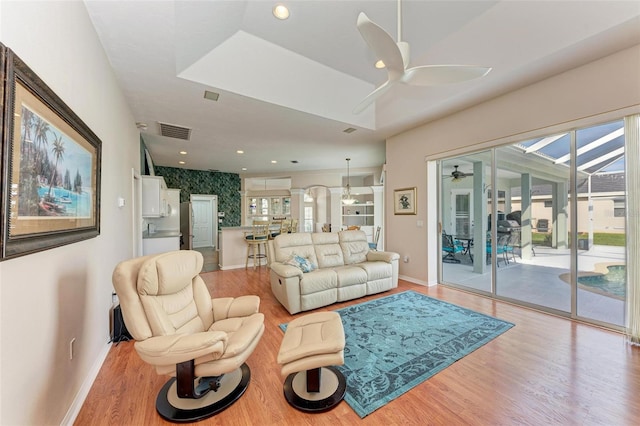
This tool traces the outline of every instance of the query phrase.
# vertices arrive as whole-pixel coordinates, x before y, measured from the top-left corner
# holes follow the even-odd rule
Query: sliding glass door
[[[576,134],[576,154],[577,160],[576,183],[578,197],[577,218],[577,316],[618,325],[624,325],[626,286],[626,266],[625,257],[626,225],[625,221],[627,192],[625,186],[625,150],[624,124],[622,120],[578,130]]]
[[[501,297],[566,313],[571,313],[571,252],[569,246],[570,163],[558,164],[547,159],[551,156],[555,156],[559,153],[569,153],[571,148],[570,134],[559,134],[520,143],[496,149],[496,182],[499,201],[495,233],[491,240],[497,242],[496,294]]]
[[[486,236],[488,229],[490,198],[489,183],[491,179],[491,150],[478,153],[449,159],[441,163],[441,178],[442,256],[442,276],[446,282],[458,286],[488,293],[492,292],[492,267],[487,263]]]
[[[490,150],[440,160],[441,269],[440,282],[556,313],[609,325],[624,326],[625,317],[626,283],[626,238],[625,135],[624,122],[620,120],[522,141]]]

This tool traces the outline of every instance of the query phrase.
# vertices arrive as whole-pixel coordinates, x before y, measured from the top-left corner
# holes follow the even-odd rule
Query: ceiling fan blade
[[[461,82],[482,77],[491,71],[491,68],[486,67],[459,65],[428,65],[424,66],[414,67],[406,70],[402,80],[405,83],[418,86],[433,86]]]
[[[393,85],[396,81],[390,81],[388,80],[377,88],[363,99],[353,110],[353,114],[358,114],[365,110],[369,106],[379,97],[389,90]]]
[[[364,12],[361,12],[358,17],[357,22],[358,29],[365,41],[375,54],[376,58],[383,61],[388,72],[390,81],[400,78],[404,72],[404,65],[402,55],[396,43],[390,35],[383,29],[368,18]]]

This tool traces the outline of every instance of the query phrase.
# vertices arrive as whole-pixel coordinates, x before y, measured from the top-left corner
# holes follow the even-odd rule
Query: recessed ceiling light
[[[187,153],[186,151],[180,151],[179,154],[184,155],[188,154]]]
[[[287,7],[282,4],[276,4],[273,9],[273,15],[278,19],[282,20],[286,20],[289,16],[289,11]]]
[[[236,150],[237,154],[244,154],[244,151],[242,150],[237,150],[237,152]]]
[[[184,161],[179,161],[178,163],[182,165],[186,164],[185,163]]]
[[[291,160],[291,163],[296,164],[300,163],[299,162],[298,160]]]
[[[248,169],[245,167],[244,167],[240,170],[245,171]]]
[[[276,164],[278,162],[275,160],[271,160],[272,165],[273,164]]]
[[[375,68],[380,69],[386,68],[385,67],[385,65],[383,61],[382,60],[378,60],[375,64]]]

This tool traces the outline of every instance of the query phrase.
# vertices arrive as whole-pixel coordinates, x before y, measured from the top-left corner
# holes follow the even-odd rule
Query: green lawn
[[[597,245],[622,246],[625,246],[626,241],[625,234],[603,233],[594,233],[594,244]],[[545,245],[550,246],[551,242],[551,234],[538,233],[532,232],[532,243],[535,245],[539,245],[543,246]],[[582,233],[577,237],[580,239],[586,239],[587,237],[586,233]]]
[[[598,245],[621,246],[625,246],[626,240],[626,234],[598,233],[594,233],[594,244]]]

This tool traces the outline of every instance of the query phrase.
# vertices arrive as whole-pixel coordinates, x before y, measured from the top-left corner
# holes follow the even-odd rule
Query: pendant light
[[[351,205],[355,203],[357,201],[351,196],[350,177],[349,166],[350,158],[346,158],[347,164],[347,185],[342,197],[342,203],[347,205]]]

